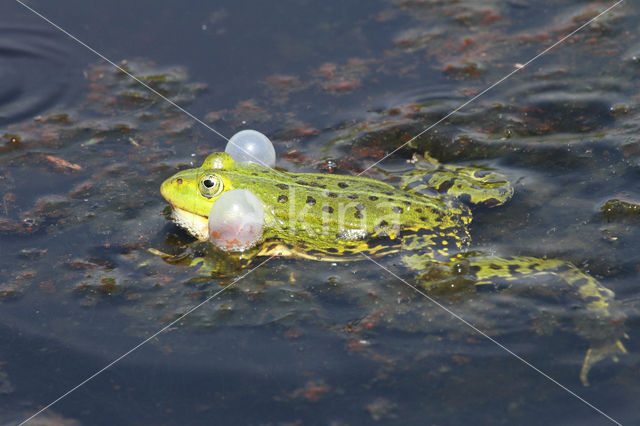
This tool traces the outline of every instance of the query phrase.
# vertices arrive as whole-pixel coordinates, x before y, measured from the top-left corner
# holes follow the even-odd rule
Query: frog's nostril
[[[177,184],[181,184],[183,183],[182,178],[177,178],[176,181]]]

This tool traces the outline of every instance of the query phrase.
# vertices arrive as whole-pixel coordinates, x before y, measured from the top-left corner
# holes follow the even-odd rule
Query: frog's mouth
[[[208,218],[182,209],[174,206],[172,206],[172,216],[177,224],[186,230],[200,241],[208,241]]]

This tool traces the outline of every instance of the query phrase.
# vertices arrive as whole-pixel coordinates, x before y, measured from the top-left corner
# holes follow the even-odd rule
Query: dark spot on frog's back
[[[565,263],[557,268],[555,270],[556,273],[560,273],[567,272],[573,269],[571,265],[569,263]]]
[[[310,182],[304,181],[296,181],[297,184],[305,186],[317,187],[318,188],[325,189],[326,187],[326,185],[317,182],[309,181]]]
[[[390,209],[395,213],[399,214],[403,213],[403,209],[401,207],[397,206],[394,206]]]
[[[598,302],[600,299],[594,296],[590,296],[583,298],[584,303],[589,304],[589,303]]]
[[[389,236],[383,235],[385,236],[379,236],[372,238],[371,238],[367,241],[367,245],[369,248],[373,248],[379,246],[386,246],[393,245],[393,241]]]
[[[275,242],[277,243],[272,243],[268,246],[268,250],[273,251],[271,250],[275,250],[278,247],[279,243]]]
[[[416,180],[409,183],[406,187],[406,189],[410,189],[408,190],[414,189],[418,187],[423,186],[423,181],[428,181],[428,179],[424,179],[422,180]]]
[[[491,198],[486,200],[481,204],[484,206],[488,207],[492,207],[496,206],[500,204],[500,202],[499,200],[494,198]]]
[[[277,187],[280,189],[284,190],[288,190],[288,185],[284,184],[276,184],[276,188]]]
[[[400,238],[405,238],[411,236],[415,236],[417,232],[416,231],[415,229],[405,229],[400,232]]]
[[[311,196],[308,196],[306,202],[308,205],[313,206],[316,204],[316,200]]]
[[[471,198],[470,194],[462,194],[458,195],[458,197],[459,200],[466,204],[471,204]]]
[[[338,194],[332,192],[328,192],[326,195],[331,198],[337,198],[338,196]]]
[[[376,196],[369,196],[369,200],[374,201],[378,200],[378,197]]]
[[[280,203],[284,203],[288,202],[288,197],[285,195],[280,195],[278,198],[278,202]]]
[[[341,188],[343,188],[343,189],[348,187],[349,185],[347,183],[343,182],[339,182],[337,185]]]
[[[440,192],[445,192],[449,190],[455,183],[455,180],[452,179],[441,183],[437,190]]]
[[[582,278],[577,280],[572,284],[575,285],[577,287],[579,287],[588,283],[588,280],[586,278]]]
[[[334,211],[333,207],[329,206],[323,206],[322,210],[325,212],[331,213],[335,212]]]

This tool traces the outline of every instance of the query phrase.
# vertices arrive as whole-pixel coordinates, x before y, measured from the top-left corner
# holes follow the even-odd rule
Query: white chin
[[[201,241],[207,241],[209,236],[208,233],[208,219],[204,217],[186,211],[179,208],[173,207],[172,217],[177,224],[188,231],[192,235]]]

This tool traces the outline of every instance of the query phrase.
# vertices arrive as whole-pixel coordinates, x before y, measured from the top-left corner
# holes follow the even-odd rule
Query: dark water
[[[5,1],[0,13],[0,424],[17,424],[242,274],[199,280],[198,268],[166,263],[148,252],[149,248],[177,254],[198,251],[198,245],[166,219],[158,184],[177,170],[200,163],[207,153],[224,149],[224,140],[162,101],[16,2]],[[244,128],[255,128],[271,136],[279,155],[278,166],[289,170],[357,173],[613,3],[580,1],[381,1],[182,2],[165,0],[128,2],[32,1],[29,5],[107,57],[119,63],[226,136]],[[512,424],[609,424],[606,418],[367,261],[335,264],[275,258],[171,328],[53,406],[30,424]],[[473,247],[504,255],[551,256],[571,261],[613,290],[626,319],[628,356],[599,363],[590,374],[591,387],[583,388],[577,376],[588,344],[567,324],[549,322],[541,311],[570,310],[571,306],[549,306],[538,296],[482,294],[445,296],[441,302],[624,425],[638,423],[639,366],[640,198],[640,50],[637,3],[627,2],[371,170],[370,176],[391,181],[413,155],[427,151],[441,161],[494,166],[515,182],[516,196],[504,207],[474,211]],[[382,259],[383,264],[409,281],[413,275],[396,265],[398,259]]]

